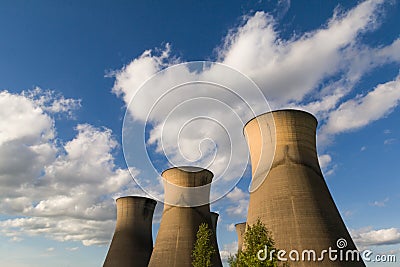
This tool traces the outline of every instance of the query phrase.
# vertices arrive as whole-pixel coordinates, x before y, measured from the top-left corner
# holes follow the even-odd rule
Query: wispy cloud
[[[384,229],[374,230],[370,228],[365,228],[363,229],[355,230],[351,231],[354,240],[356,244],[362,246],[379,245],[383,245],[400,244],[400,230],[396,228],[390,228]]]
[[[385,207],[387,202],[389,201],[389,198],[388,197],[383,200],[379,201],[375,201],[371,203],[370,202],[370,206],[381,207]]]
[[[327,122],[321,129],[322,134],[327,136],[360,128],[387,115],[397,106],[400,101],[400,75],[395,80],[381,84],[364,96],[359,95],[354,99],[348,100],[340,105],[337,110],[331,112],[328,117]]]
[[[398,140],[394,138],[391,138],[384,140],[384,145],[388,145],[395,144],[397,141]]]

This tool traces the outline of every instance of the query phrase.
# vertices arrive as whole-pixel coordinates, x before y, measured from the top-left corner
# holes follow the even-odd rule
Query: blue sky
[[[318,150],[326,181],[341,214],[359,248],[370,248],[379,253],[395,254],[400,261],[400,181],[398,164],[400,140],[400,75],[399,2],[395,1],[278,1],[208,1],[179,1],[175,2],[157,1],[2,1],[0,5],[0,163],[0,257],[4,266],[98,266],[103,263],[113,231],[115,213],[114,198],[123,195],[144,193],[132,180],[124,160],[122,134],[125,112],[134,119],[133,124],[139,130],[148,122],[146,137],[153,141],[132,138],[133,144],[140,145],[145,141],[156,168],[161,169],[169,165],[163,158],[164,153],[174,162],[183,162],[173,142],[174,135],[161,135],[156,130],[168,110],[169,106],[161,106],[158,115],[145,120],[140,112],[153,100],[146,93],[157,97],[163,93],[164,78],[155,81],[142,98],[129,105],[131,97],[150,76],[177,63],[202,60],[221,62],[243,74],[241,83],[249,76],[261,90],[240,91],[242,98],[255,106],[256,114],[267,110],[255,95],[261,91],[272,109],[291,107],[309,111],[319,119]],[[213,203],[212,208],[220,213],[218,236],[221,254],[226,255],[235,250],[236,233],[232,229],[233,224],[245,221],[248,200],[249,168],[243,177],[227,196]],[[218,130],[201,132],[189,129],[183,136],[181,142],[189,145],[185,155],[195,159],[198,155],[197,144],[209,133],[220,152],[212,166],[217,177],[224,167],[224,156],[235,146],[222,146],[226,140]],[[149,180],[147,187],[155,197],[162,195],[162,187],[150,168],[144,168],[139,162],[147,155],[140,155],[138,163],[129,164],[132,173],[144,181]],[[210,104],[204,112],[204,103],[192,102],[189,112],[178,112],[173,123],[185,119],[185,115],[200,114],[218,118],[220,109]],[[248,153],[242,149],[231,163],[235,170],[224,174],[235,181],[240,178],[235,171],[242,165]],[[240,104],[209,89],[202,91],[211,99],[223,99],[227,105],[241,109]],[[215,151],[213,144],[205,142],[201,148],[206,158],[195,163],[204,164]],[[200,97],[192,92],[175,96],[176,104]],[[241,129],[231,116],[226,116],[227,130]],[[163,206],[158,205],[153,229],[155,237]],[[393,266],[397,264],[368,263],[367,266]],[[172,83],[177,82],[179,71],[171,74]],[[157,151],[160,147],[166,149],[162,154]],[[240,118],[248,119],[247,113]]]

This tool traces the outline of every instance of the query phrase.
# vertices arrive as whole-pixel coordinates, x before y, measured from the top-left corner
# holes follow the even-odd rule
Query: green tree
[[[206,223],[202,223],[199,227],[196,237],[196,241],[192,253],[192,267],[208,267],[212,265],[211,260],[216,251],[212,245],[211,240],[213,233]]]
[[[269,232],[263,223],[258,219],[254,225],[248,227],[244,234],[243,241],[243,249],[236,254],[228,258],[228,262],[231,267],[263,267],[267,266],[270,267],[285,266],[289,266],[280,262],[279,262],[277,258],[275,244]],[[265,260],[260,260],[257,255],[261,249],[262,252],[259,257],[265,257]]]

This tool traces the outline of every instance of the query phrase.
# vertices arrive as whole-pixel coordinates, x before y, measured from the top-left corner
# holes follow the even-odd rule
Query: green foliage
[[[211,242],[211,238],[213,234],[212,230],[210,229],[206,223],[202,223],[199,227],[199,229],[196,236],[196,240],[194,248],[192,252],[192,266],[195,267],[208,267],[212,265],[211,262],[212,257],[216,252]]]
[[[254,225],[248,227],[244,234],[243,243],[243,249],[233,256],[231,255],[228,259],[229,266],[234,267],[262,267],[269,266],[267,267],[287,266],[286,264],[282,265],[277,258],[275,244],[269,232],[263,223],[258,219]],[[266,252],[266,259],[262,260],[258,259],[257,254],[261,249],[264,252],[259,256],[263,257]],[[275,252],[271,253],[274,249]]]

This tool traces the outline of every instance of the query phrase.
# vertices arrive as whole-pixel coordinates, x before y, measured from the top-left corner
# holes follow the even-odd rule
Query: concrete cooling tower
[[[287,252],[286,256],[291,267],[300,266],[304,267],[321,266],[327,267],[350,266],[365,266],[361,257],[353,256],[352,250],[356,249],[329,191],[319,166],[316,149],[316,133],[317,121],[315,117],[308,113],[296,110],[281,110],[263,114],[249,121],[243,129],[249,146],[252,168],[252,181],[248,212],[247,223],[252,226],[259,217],[271,232],[277,248]],[[324,250],[336,250],[331,257]],[[292,261],[288,254],[295,249],[298,254],[292,253]],[[316,254],[314,262],[314,255],[313,250]]]
[[[209,199],[210,187],[213,175],[210,171],[204,169],[192,167],[177,167],[166,170],[162,174],[164,179],[165,197],[164,209],[156,241],[148,267],[185,267],[192,266],[192,253],[196,239],[197,232],[201,223],[207,223],[210,229],[215,233],[216,221],[213,222],[210,210],[209,203]],[[212,266],[222,266],[215,235],[212,241],[216,253],[212,259]],[[196,206],[192,206],[193,203],[202,203],[202,205]]]
[[[244,235],[246,228],[246,222],[241,223],[235,224],[236,232],[237,232],[238,242],[238,251],[241,251],[243,246],[244,236]]]
[[[152,232],[152,220],[155,207],[157,203],[155,200],[144,197],[132,196],[118,198],[116,201],[117,209],[117,218],[115,232],[108,252],[103,267],[147,267],[149,262],[153,247]]]

